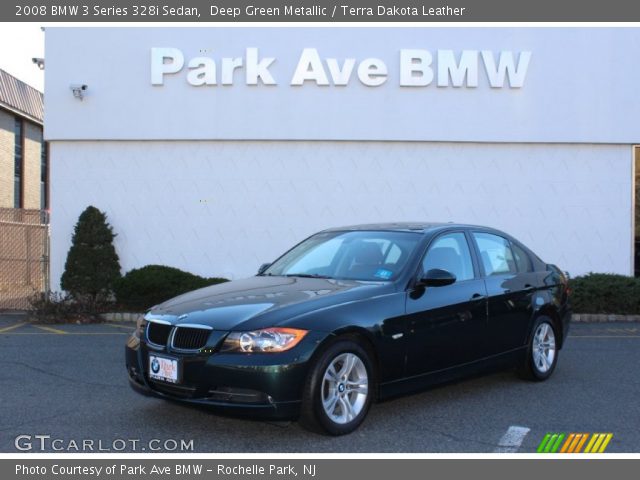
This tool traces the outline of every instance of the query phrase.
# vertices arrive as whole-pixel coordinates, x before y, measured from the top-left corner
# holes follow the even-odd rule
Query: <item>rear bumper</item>
[[[309,361],[317,345],[325,338],[327,334],[310,332],[292,351],[276,354],[260,354],[214,353],[182,355],[169,351],[160,352],[150,349],[136,337],[131,337],[124,349],[130,387],[139,394],[172,400],[195,405],[206,406],[224,414],[275,419],[294,419],[299,415],[302,393],[308,375]],[[177,385],[150,379],[148,375],[148,353],[159,353],[179,358],[182,365],[181,383]]]

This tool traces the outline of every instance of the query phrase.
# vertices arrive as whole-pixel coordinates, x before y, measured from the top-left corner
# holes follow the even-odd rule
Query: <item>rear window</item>
[[[512,242],[512,248],[515,261],[517,268],[519,272],[529,272],[533,271],[532,267],[532,263],[530,258],[526,251],[516,244]]]

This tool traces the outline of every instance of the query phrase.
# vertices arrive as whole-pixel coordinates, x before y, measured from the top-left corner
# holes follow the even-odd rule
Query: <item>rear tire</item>
[[[522,366],[518,369],[518,373],[522,378],[534,381],[543,381],[549,378],[553,373],[556,367],[558,359],[558,340],[557,331],[551,318],[541,316],[534,323],[530,333],[525,360]]]
[[[322,352],[314,363],[304,389],[299,423],[304,427],[314,432],[332,435],[345,435],[357,429],[364,420],[371,406],[375,382],[371,356],[360,343],[349,338],[339,338]]]

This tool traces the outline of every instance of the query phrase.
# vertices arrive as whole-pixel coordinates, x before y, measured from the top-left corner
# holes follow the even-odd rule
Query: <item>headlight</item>
[[[244,332],[232,332],[227,336],[220,351],[230,351],[252,353],[274,353],[286,351],[296,346],[304,337],[309,331],[297,329],[273,327],[254,331]]]

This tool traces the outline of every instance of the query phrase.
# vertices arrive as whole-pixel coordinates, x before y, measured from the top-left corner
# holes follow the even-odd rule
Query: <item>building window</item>
[[[14,121],[14,170],[14,208],[23,208],[23,142],[24,138],[23,133],[23,122],[21,118],[16,117]]]
[[[49,184],[48,144],[42,137],[41,144],[41,166],[40,189],[40,202],[41,210],[46,210],[49,206],[49,200],[48,196]]]

